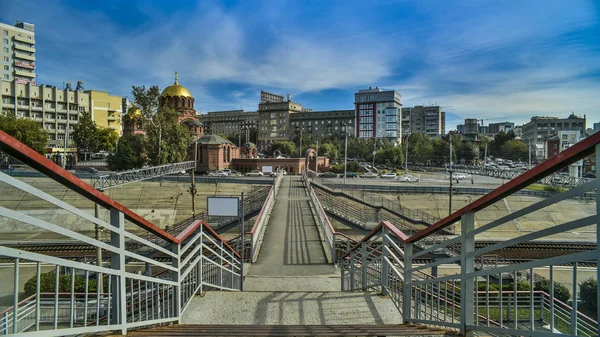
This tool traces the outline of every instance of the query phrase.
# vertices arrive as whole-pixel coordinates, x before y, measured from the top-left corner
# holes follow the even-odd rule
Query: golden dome
[[[192,96],[188,89],[178,84],[178,74],[176,71],[175,76],[175,81],[173,85],[167,87],[162,91],[161,96],[165,97],[166,96],[171,96],[188,97],[192,97]]]
[[[142,116],[142,112],[137,106],[133,106],[128,110],[127,115],[128,115],[130,119],[138,118]]]

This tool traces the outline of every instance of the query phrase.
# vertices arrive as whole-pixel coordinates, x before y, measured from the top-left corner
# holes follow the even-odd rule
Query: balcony
[[[16,69],[15,70],[15,75],[23,77],[34,78],[35,78],[35,73],[27,71],[19,70],[18,68]]]
[[[33,110],[38,111],[42,111],[43,107],[41,106],[36,106],[32,105],[31,108]]]
[[[35,40],[33,38],[29,39],[28,37],[23,36],[19,36],[15,35],[14,38],[15,42],[16,41],[24,42],[28,44],[33,45],[35,44]]]
[[[21,50],[33,53],[35,53],[35,48],[32,47],[24,44],[16,43],[14,45],[15,50],[16,49]]]
[[[27,54],[16,52],[14,55],[15,58],[27,60],[31,61],[35,61],[35,57],[36,56]]]
[[[16,67],[18,67],[30,69],[35,69],[35,64],[33,64],[25,62],[20,61],[16,61],[15,64]]]

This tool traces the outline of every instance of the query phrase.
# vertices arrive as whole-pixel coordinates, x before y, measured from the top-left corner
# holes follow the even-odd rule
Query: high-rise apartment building
[[[406,107],[401,109],[402,113],[402,134],[405,136],[411,133],[421,133],[433,137],[441,135],[445,133],[445,112],[442,111],[440,106],[417,106],[413,107]]]
[[[496,123],[489,123],[489,127],[487,131],[488,132],[480,132],[492,137],[501,132],[503,132],[507,133],[510,131],[514,130],[515,126],[515,123],[511,122],[500,122]]]
[[[66,144],[67,152],[77,152],[76,146],[73,141],[72,133],[79,120],[80,112],[89,111],[97,125],[110,128],[121,134],[122,97],[109,95],[105,92],[90,90],[72,90],[68,88],[63,89],[49,85],[38,86],[30,84],[20,84],[15,81],[0,81],[0,91],[2,98],[0,102],[0,114],[5,115],[13,114],[18,118],[28,118],[37,122],[48,133],[48,149],[53,152],[64,151]]]
[[[289,135],[295,130],[290,130],[289,123],[289,115],[295,113],[302,112],[302,105],[296,102],[292,102],[289,94],[286,100],[283,96],[261,91],[261,100],[259,104],[258,117],[258,142],[257,146],[260,151],[264,151],[269,149],[272,143],[289,140]]]
[[[355,94],[356,136],[362,138],[385,137],[396,143],[401,142],[402,129],[401,112],[402,105],[401,100],[401,95],[393,90],[388,90],[384,91],[377,87],[373,88],[361,90]]]
[[[0,24],[1,41],[0,46],[0,64],[3,66],[0,72],[1,80],[8,81],[15,81],[19,84],[25,84],[30,83],[36,85],[35,64],[35,40],[34,25],[19,21],[13,26],[1,23]]]

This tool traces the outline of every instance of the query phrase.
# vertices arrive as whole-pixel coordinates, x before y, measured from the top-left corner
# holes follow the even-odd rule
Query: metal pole
[[[68,125],[65,130],[64,148],[63,151],[63,159],[62,166],[65,170],[66,169],[67,153],[67,149],[68,131]]]
[[[374,138],[374,143],[373,158],[373,169],[375,169],[375,165],[374,162],[375,162],[376,146],[377,138]]]
[[[303,129],[302,127],[300,134],[300,141],[299,145],[300,143],[299,152],[299,158],[302,158],[302,141]]]
[[[240,243],[241,241],[240,250],[241,261],[240,264],[240,291],[243,291],[243,286],[244,272],[243,268],[244,264],[244,253],[245,249],[244,244],[244,215],[245,217],[244,208],[244,192],[242,192],[241,195],[241,204],[240,227]]]
[[[102,250],[100,247],[96,247],[97,266],[102,267]],[[103,290],[103,281],[102,274],[98,273],[97,274],[97,286],[102,292]],[[100,228],[98,224],[95,224],[95,239],[100,242]],[[95,212],[94,214],[96,218],[99,218],[99,214],[100,212],[99,208],[99,204],[95,203]]]
[[[408,142],[409,136],[412,134],[410,133],[409,133],[406,138],[406,147],[405,164],[405,173],[407,173],[408,154],[408,144],[409,146]]]
[[[484,156],[484,166],[485,168],[485,164],[487,163],[487,144],[488,146],[487,142],[485,145]]]
[[[529,148],[528,154],[529,158],[528,163],[528,169],[531,169],[531,142],[529,136],[528,138],[528,146],[529,144],[528,148]]]
[[[318,176],[318,153],[319,143],[317,140],[316,145],[316,161],[315,168],[315,172]]]
[[[450,180],[449,195],[449,215],[452,214],[452,185],[453,181],[452,176],[452,145],[451,136],[449,136],[450,143],[450,147],[449,166],[449,176]]]
[[[194,170],[192,170],[191,175],[191,185],[190,192],[192,199],[192,217],[194,221],[195,219],[195,214],[196,216],[195,207],[195,196],[197,191],[196,191]]]
[[[344,128],[345,136],[345,144],[344,153],[345,157],[344,162],[344,184],[346,184],[347,166],[347,128],[346,124],[343,124]]]

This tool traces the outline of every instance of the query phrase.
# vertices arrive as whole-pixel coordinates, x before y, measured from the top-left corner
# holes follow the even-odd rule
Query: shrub
[[[531,288],[529,282],[519,281],[517,283],[517,291],[529,291]],[[512,291],[514,288],[514,283],[509,283],[507,284],[503,284],[503,290],[506,291]]]
[[[52,271],[47,273],[42,273],[40,277],[40,292],[55,292],[55,272]],[[61,274],[59,277],[59,292],[71,292],[71,275],[65,275]],[[36,293],[36,276],[34,276],[25,283],[24,290],[26,297]],[[77,275],[75,277],[75,292],[85,292],[85,278]],[[88,292],[96,292],[96,280],[90,278],[88,281]],[[104,282],[106,287],[108,282]]]
[[[592,278],[589,278],[580,283],[580,297],[584,305],[592,312],[597,313],[597,307],[598,305],[597,301],[598,281]]]
[[[554,297],[559,300],[566,303],[570,299],[571,295],[567,287],[555,281],[554,284]],[[545,279],[536,283],[535,282],[534,290],[539,291],[543,291],[550,294],[550,280]]]
[[[499,290],[499,285],[497,284],[490,283],[488,288],[490,292]],[[478,291],[485,291],[486,289],[486,283],[484,282],[480,282],[478,285]]]
[[[557,193],[562,192],[562,188],[558,186],[555,186],[549,185],[544,187],[544,191],[552,192]]]

